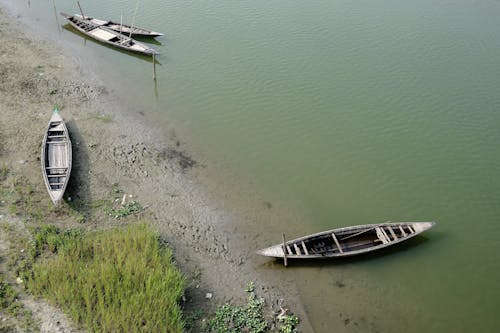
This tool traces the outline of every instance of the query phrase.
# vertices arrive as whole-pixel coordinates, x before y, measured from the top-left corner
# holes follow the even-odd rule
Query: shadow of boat
[[[136,40],[142,43],[153,44],[151,45],[160,46],[164,45],[162,43],[156,39],[152,37],[147,37],[135,36],[137,37],[132,37]]]
[[[66,122],[72,143],[72,157],[73,155],[72,169],[68,186],[64,197],[72,199],[67,200],[68,205],[82,214],[82,216],[87,217],[89,213],[88,203],[92,202],[92,197],[90,189],[90,185],[88,176],[90,168],[87,144],[84,137],[79,130],[78,126],[74,120],[70,120]]]

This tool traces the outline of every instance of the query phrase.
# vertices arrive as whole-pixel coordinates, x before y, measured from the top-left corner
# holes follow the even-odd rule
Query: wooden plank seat
[[[302,254],[299,247],[298,247],[296,243],[293,244],[296,254],[299,255],[301,255]]]
[[[398,238],[395,233],[392,227],[387,227],[390,233],[394,240],[397,240]]]
[[[332,234],[331,234],[334,241],[336,245],[340,252],[341,253],[343,253],[343,251],[337,239],[337,238],[333,232]]]
[[[47,144],[55,145],[60,144],[64,144],[68,142],[66,141],[49,141],[51,142],[47,142]]]
[[[383,244],[386,244],[390,242],[390,241],[385,233],[382,228],[378,227],[374,229],[376,229],[377,236],[380,241],[382,241]]]
[[[306,255],[309,255],[309,253],[305,244],[304,241],[301,241],[301,243],[303,250]]]
[[[66,167],[45,167],[45,169],[50,170],[56,169],[65,170],[69,168]]]

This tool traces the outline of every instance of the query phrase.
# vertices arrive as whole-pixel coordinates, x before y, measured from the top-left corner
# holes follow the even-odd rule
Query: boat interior
[[[62,188],[65,182],[67,175],[68,167],[68,159],[67,138],[65,134],[64,124],[61,122],[54,122],[50,124],[47,136],[45,154],[45,167],[49,185],[52,190],[58,190]]]
[[[326,233],[310,238],[286,243],[286,256],[300,256],[317,255],[326,256],[336,254],[341,254],[358,251],[383,244],[388,244],[408,237],[417,231],[409,224],[399,224],[401,225],[382,226],[378,226],[362,229],[355,229],[333,233]]]

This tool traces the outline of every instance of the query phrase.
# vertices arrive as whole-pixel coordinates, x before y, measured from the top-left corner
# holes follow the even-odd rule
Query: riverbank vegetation
[[[83,236],[79,229],[70,229],[63,232],[53,226],[45,226],[36,232],[32,252],[39,258],[34,264],[26,285],[32,293],[45,298],[65,309],[74,321],[90,331],[115,331],[182,332],[184,326],[179,302],[184,292],[184,278],[173,262],[171,250],[160,243],[156,234],[144,225],[94,232]]]
[[[111,331],[184,332],[184,322],[180,301],[185,289],[185,280],[173,259],[172,249],[137,215],[139,204],[127,202],[122,205],[116,204],[116,198],[101,199],[102,203],[98,205],[80,202],[63,203],[61,207],[45,207],[44,192],[32,185],[28,179],[4,167],[0,181],[0,193],[3,199],[0,204],[0,216],[2,220],[3,246],[8,248],[4,266],[0,271],[7,271],[10,278],[2,278],[0,285],[0,300],[3,313],[10,313],[17,318],[11,326],[18,327],[24,316],[29,319],[27,311],[20,312],[22,302],[18,301],[18,290],[44,299],[62,309],[78,326],[90,331]],[[101,228],[93,226],[96,221],[103,222]],[[112,223],[118,215],[121,221]],[[85,215],[85,219],[80,218],[81,213]],[[45,224],[49,220],[54,224]]]
[[[0,311],[16,320],[3,322],[4,328],[24,327],[30,331],[38,331],[37,323],[32,314],[18,299],[18,291],[25,291],[45,300],[63,310],[78,326],[90,331],[120,331],[175,332],[193,331],[222,333],[253,332],[294,332],[299,318],[282,311],[271,312],[263,297],[257,296],[252,282],[247,286],[247,304],[242,305],[227,303],[217,306],[215,313],[209,314],[200,309],[196,314],[183,313],[181,305],[187,282],[174,261],[172,251],[157,233],[151,229],[140,214],[142,207],[136,201],[128,201],[126,196],[114,185],[109,199],[97,199],[98,204],[79,202],[72,202],[56,209],[43,207],[43,192],[36,189],[26,177],[20,176],[3,167],[0,188],[3,199],[0,204],[1,226],[9,247],[4,268],[0,270]],[[103,227],[92,227],[94,219],[103,223]],[[51,220],[56,224],[45,224]],[[5,269],[9,273],[4,277]]]
[[[24,307],[23,303],[18,300],[19,294],[13,285],[8,281],[3,273],[0,273],[0,332],[13,332],[21,330],[28,332],[38,332],[38,326],[34,319],[32,312]]]
[[[219,215],[195,189],[197,175],[184,179],[183,175],[199,164],[184,150],[184,145],[174,132],[159,141],[144,123],[142,116],[118,103],[113,87],[105,85],[94,73],[82,71],[81,66],[45,41],[38,34],[26,33],[19,23],[0,10],[2,61],[8,68],[0,77],[0,109],[6,110],[0,122],[0,274],[2,278],[0,300],[4,306],[0,310],[0,331],[20,331],[29,324],[29,331],[61,332],[74,332],[78,328],[63,313],[70,315],[83,327],[91,316],[96,316],[89,331],[96,330],[103,325],[117,325],[112,331],[126,326],[116,320],[128,320],[126,316],[109,318],[98,309],[123,297],[120,304],[124,307],[135,306],[134,302],[142,301],[135,276],[143,273],[142,288],[149,283],[165,282],[143,277],[147,268],[148,277],[153,269],[149,257],[124,258],[116,241],[112,246],[105,242],[105,234],[121,233],[142,222],[160,233],[161,238],[150,229],[165,262],[176,267],[165,246],[166,240],[176,242],[176,257],[185,276],[187,289],[181,303],[186,332],[205,332],[215,307],[226,300],[237,303],[244,301],[238,291],[246,283],[250,269],[239,270],[244,254],[229,253],[225,233],[210,227],[210,222]],[[64,114],[71,135],[73,156],[71,177],[63,200],[57,208],[50,201],[40,173],[40,145],[53,104],[59,105]],[[278,290],[270,287],[266,295],[266,320],[273,316]],[[70,270],[82,269],[79,274],[72,272],[72,281],[66,281],[54,274],[67,275],[63,268]],[[144,313],[154,312],[155,301],[164,295],[152,295]],[[172,308],[171,333],[181,326]],[[145,331],[158,329],[147,321],[135,323]],[[148,245],[124,242],[128,248],[143,251]],[[123,285],[121,290],[107,289],[113,278]],[[68,292],[71,288],[80,300],[69,300]],[[219,283],[219,278],[233,274],[227,283]],[[103,257],[115,248],[114,259]],[[146,266],[134,272],[132,263]],[[202,264],[217,268],[216,272],[202,268]],[[179,292],[173,288],[172,299],[178,298]],[[95,284],[83,279],[83,275],[94,279]],[[122,260],[119,271],[114,265]],[[156,317],[165,322],[165,314]],[[97,271],[103,274],[97,282]],[[75,253],[83,254],[76,260]]]
[[[289,314],[287,309],[280,308],[280,314],[272,314],[271,318],[267,318],[265,311],[265,298],[255,295],[255,289],[254,284],[250,281],[245,290],[248,295],[248,300],[246,304],[240,305],[230,303],[226,303],[218,307],[214,315],[209,321],[207,327],[207,332],[220,333],[235,333],[244,332],[257,333],[270,332],[291,333],[296,332],[296,327],[299,322],[299,318],[293,314]]]

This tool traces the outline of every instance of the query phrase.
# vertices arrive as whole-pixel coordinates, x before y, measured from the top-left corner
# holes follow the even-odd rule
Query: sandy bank
[[[284,283],[270,274],[263,274],[256,268],[261,262],[253,258],[253,249],[247,246],[253,241],[235,232],[233,221],[240,218],[224,209],[224,203],[217,201],[217,194],[207,192],[198,180],[197,159],[183,149],[182,139],[172,135],[159,141],[155,132],[146,126],[139,116],[135,117],[126,112],[110,89],[93,73],[83,72],[81,66],[63,50],[46,46],[34,32],[15,25],[4,9],[0,15],[0,164],[4,164],[11,170],[28,178],[38,194],[45,191],[39,164],[39,150],[42,137],[53,106],[58,105],[71,133],[74,157],[72,175],[67,194],[75,206],[106,198],[112,188],[117,186],[146,207],[147,217],[174,249],[177,262],[189,280],[185,308],[211,310],[216,305],[228,300],[243,301],[245,297],[243,290],[249,281],[253,281],[262,295],[273,305],[279,298],[302,318],[301,330],[305,332],[311,331],[298,297],[293,291],[293,282]],[[86,223],[92,228],[103,228],[97,216],[86,216]],[[47,194],[39,205],[46,208],[51,203]],[[214,298],[206,299],[206,293],[211,293]]]

